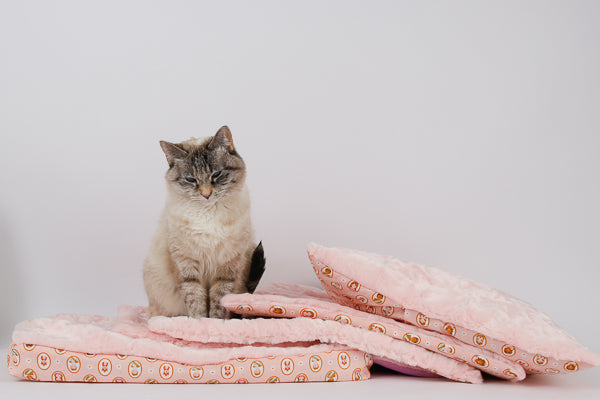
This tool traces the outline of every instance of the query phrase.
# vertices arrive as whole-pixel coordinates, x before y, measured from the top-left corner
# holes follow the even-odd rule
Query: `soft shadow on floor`
[[[597,368],[569,374],[553,375],[530,375],[523,381],[517,384],[532,388],[540,388],[573,389],[578,389],[589,388],[600,389],[600,370]]]
[[[482,388],[489,388],[494,387],[498,389],[502,388],[511,391],[516,389],[528,392],[532,390],[545,392],[550,391],[562,392],[565,390],[598,390],[600,393],[600,368],[595,368],[570,374],[552,375],[528,375],[523,381],[517,382],[508,381],[488,374],[483,374],[484,381],[482,385],[472,385],[452,381],[442,377],[436,378],[427,378],[415,377],[398,373],[381,366],[374,364],[371,370],[372,378],[393,378],[404,379],[405,383],[415,384],[440,382],[445,385],[446,383],[459,385],[462,391],[462,385],[471,387],[471,389],[476,391]]]

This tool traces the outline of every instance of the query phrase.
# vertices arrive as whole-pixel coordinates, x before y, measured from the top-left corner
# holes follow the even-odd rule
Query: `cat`
[[[167,195],[166,204],[143,269],[144,283],[149,302],[148,311],[150,316],[179,316],[184,315],[195,318],[207,317],[228,319],[233,315],[220,304],[221,297],[229,293],[253,292],[266,268],[262,243],[255,244],[251,225],[249,193],[245,183],[246,173],[245,163],[234,147],[231,131],[224,125],[214,136],[205,138],[193,138],[178,144],[161,141],[160,145],[166,157],[169,167],[165,177],[167,184]]]

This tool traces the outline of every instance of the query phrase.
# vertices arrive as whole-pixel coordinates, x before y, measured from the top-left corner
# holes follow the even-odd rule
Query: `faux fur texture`
[[[382,357],[395,363],[434,371],[438,374],[453,380],[480,384],[483,380],[479,371],[467,365],[404,342],[373,332],[329,321],[305,318],[281,319],[245,319],[239,320],[191,319],[184,317],[169,318],[161,317],[153,317],[149,322],[149,327],[154,331],[191,342],[195,341],[213,343],[222,342],[244,344],[262,343],[271,344],[306,341],[318,341],[323,343],[342,344],[350,348],[361,350],[371,354],[375,357]]]
[[[209,343],[189,342],[151,331],[147,325],[147,316],[145,307],[121,306],[117,318],[89,315],[73,315],[61,314],[53,317],[33,319],[19,323],[15,328],[12,338],[14,343],[30,343],[86,353],[105,354],[122,354],[153,358],[195,365],[218,363],[235,358],[259,358],[268,356],[305,354],[309,352],[320,352],[347,348],[339,344],[323,344],[317,341],[298,343],[291,343],[242,345],[234,343]],[[179,325],[185,320],[196,321],[186,317],[180,317]],[[216,320],[217,324],[226,321]]]
[[[478,370],[411,345],[386,337],[381,338],[374,333],[332,322],[307,319],[274,319],[228,320],[155,317],[148,321],[145,307],[121,306],[117,318],[94,316],[61,314],[54,317],[33,319],[19,323],[14,330],[12,339],[14,343],[30,343],[79,352],[102,354],[125,354],[198,365],[218,363],[235,358],[257,358],[282,355],[298,355],[353,348],[386,358],[400,364],[431,369],[440,368],[445,372],[440,374],[451,379],[476,383],[483,382]]]
[[[278,283],[265,286],[257,294],[232,294],[225,296],[222,300],[223,305],[230,310],[236,312],[237,307],[242,306],[240,312],[245,315],[275,316],[270,310],[274,305],[287,311],[279,316],[289,318],[298,317],[301,309],[309,309],[315,312],[314,318],[331,320],[337,315],[344,315],[352,326],[358,327],[364,330],[371,330],[374,324],[384,329],[385,333],[371,332],[381,336],[385,335],[403,342],[403,332],[408,332],[421,338],[421,343],[415,346],[437,350],[438,344],[443,343],[445,347],[453,349],[451,354],[435,353],[454,359],[458,358],[485,372],[506,379],[523,380],[526,376],[524,369],[515,362],[481,348],[466,344],[454,338],[381,316],[371,314],[340,305],[333,302],[329,299],[324,291],[301,285]],[[485,367],[480,366],[471,360],[475,355],[486,358],[490,365]],[[164,332],[174,336],[173,332]],[[440,366],[433,369],[440,371]],[[504,372],[510,370],[510,375]]]
[[[392,301],[403,306],[423,313],[430,317],[453,323],[482,333],[496,339],[509,343],[529,352],[542,354],[559,359],[575,360],[593,365],[599,365],[600,357],[584,347],[574,338],[555,324],[548,316],[527,303],[500,291],[438,269],[400,261],[394,258],[358,251],[340,248],[328,248],[312,243],[307,248],[310,258],[328,266],[369,288],[382,294]]]

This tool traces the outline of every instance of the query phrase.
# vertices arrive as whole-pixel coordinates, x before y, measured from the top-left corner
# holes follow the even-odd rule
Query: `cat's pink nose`
[[[210,189],[206,189],[208,190],[203,190],[202,189],[201,194],[204,198],[209,199],[209,198],[212,194],[212,190]]]

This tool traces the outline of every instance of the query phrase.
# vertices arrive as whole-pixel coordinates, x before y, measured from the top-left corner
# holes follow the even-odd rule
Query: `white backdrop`
[[[593,350],[600,352],[598,323],[600,268],[600,112],[600,2],[350,2],[242,2],[2,1],[0,7],[0,255],[1,343],[8,343],[11,329],[18,320],[64,312],[113,315],[121,303],[145,304],[141,267],[163,203],[166,162],[157,141],[212,135],[222,124],[230,125],[236,146],[247,162],[256,237],[263,240],[268,262],[264,282],[283,281],[318,285],[304,251],[309,241],[382,253],[441,268],[496,287],[533,303]]]

